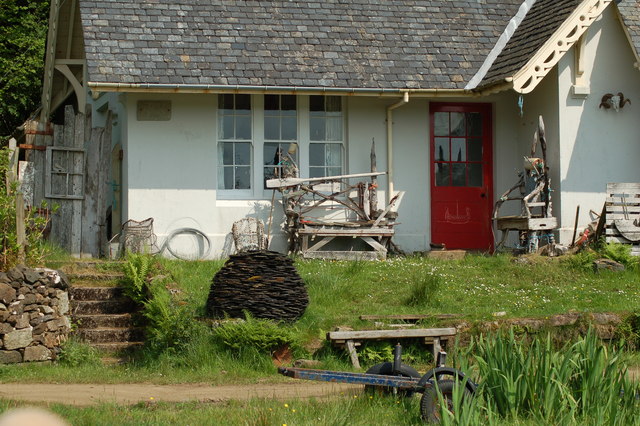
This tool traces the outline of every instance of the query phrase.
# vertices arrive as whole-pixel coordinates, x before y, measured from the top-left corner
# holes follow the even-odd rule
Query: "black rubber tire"
[[[366,374],[386,375],[393,376],[393,362],[385,362],[374,365],[366,371]],[[365,392],[373,394],[381,394],[386,395],[393,394],[395,388],[386,386],[381,386],[365,385]],[[420,373],[412,367],[405,364],[401,364],[400,371],[400,376],[402,377],[419,378],[423,376]],[[402,390],[398,390],[398,395],[406,397],[411,397],[415,393],[412,391]]]
[[[424,421],[428,423],[434,423],[439,424],[441,420],[440,415],[440,404],[438,392],[435,386],[430,386],[425,391],[421,399],[420,406],[421,415]],[[450,411],[453,411],[453,391],[455,384],[455,380],[439,380],[437,383],[439,389],[442,396],[447,402],[447,406]],[[464,399],[471,397],[471,393],[466,387],[463,396]]]

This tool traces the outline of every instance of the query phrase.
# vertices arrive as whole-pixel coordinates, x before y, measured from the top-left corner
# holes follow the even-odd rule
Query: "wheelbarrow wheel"
[[[446,404],[447,409],[451,412],[454,412],[453,396],[453,392],[455,384],[455,380],[439,380],[437,383],[438,389],[435,386],[435,381],[433,386],[429,386],[424,392],[420,404],[420,409],[423,420],[429,423],[441,423],[441,397]],[[468,388],[465,387],[463,397],[463,399],[469,398],[472,395]],[[437,393],[439,388],[440,393]]]
[[[387,375],[394,376],[393,367],[393,362],[383,362],[375,365],[369,368],[365,374]],[[392,394],[396,388],[389,386],[383,386],[365,385],[365,392],[373,394],[381,394],[385,395]],[[423,377],[420,373],[412,367],[402,363],[399,371],[401,377],[418,378]],[[402,390],[398,389],[398,395],[406,397],[410,397],[413,396],[414,392],[409,390]]]

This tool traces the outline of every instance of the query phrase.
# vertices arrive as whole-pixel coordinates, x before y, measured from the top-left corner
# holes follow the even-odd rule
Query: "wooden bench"
[[[317,258],[343,260],[385,260],[387,253],[387,245],[394,233],[393,228],[387,227],[365,228],[351,228],[319,227],[305,226],[297,231],[301,239],[301,249],[303,258]],[[372,248],[372,251],[325,251],[319,250],[324,246],[337,237],[340,238],[359,238]],[[315,244],[310,246],[310,242],[317,238]]]
[[[355,368],[361,368],[359,362],[356,349],[364,340],[382,340],[389,339],[393,340],[409,338],[423,338],[425,343],[433,345],[433,352],[434,360],[437,359],[437,355],[442,349],[442,344],[455,337],[457,330],[452,327],[450,328],[423,328],[419,329],[413,328],[407,329],[385,330],[340,331],[334,331],[327,333],[327,339],[337,346],[345,347],[349,354],[352,363]]]

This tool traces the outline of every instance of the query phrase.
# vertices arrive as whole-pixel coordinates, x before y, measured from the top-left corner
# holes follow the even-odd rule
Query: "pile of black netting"
[[[301,317],[308,304],[308,295],[303,280],[299,275],[291,259],[279,253],[270,251],[250,251],[231,256],[222,268],[213,278],[206,306],[207,315],[216,318],[227,316],[234,318],[245,318],[244,311],[248,311],[253,317],[283,321],[294,321]]]

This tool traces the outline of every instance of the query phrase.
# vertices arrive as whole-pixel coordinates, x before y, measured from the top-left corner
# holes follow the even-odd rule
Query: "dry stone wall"
[[[70,315],[68,289],[70,285],[62,272],[44,268],[28,268],[20,266],[5,272],[0,272],[0,364],[53,360],[70,331]]]

